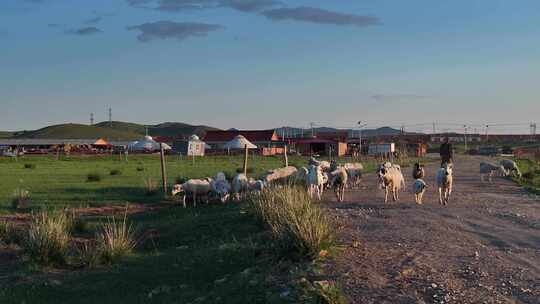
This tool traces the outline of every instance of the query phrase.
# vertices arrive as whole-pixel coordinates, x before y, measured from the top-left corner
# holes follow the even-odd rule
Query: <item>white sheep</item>
[[[248,190],[248,181],[249,181],[246,175],[244,174],[238,174],[233,178],[232,183],[232,193],[233,193],[236,200],[238,201],[245,195]]]
[[[438,187],[439,195],[439,203],[444,205],[448,204],[452,191],[453,183],[453,165],[451,164],[445,163],[437,172],[436,178]]]
[[[489,182],[492,182],[492,177],[495,173],[499,173],[501,177],[502,176],[507,176],[509,172],[505,169],[503,165],[497,165],[485,162],[481,162],[479,166],[480,171],[481,181],[484,182],[485,175],[487,174],[489,178]]]
[[[231,186],[229,182],[228,182],[224,173],[220,172],[216,174],[216,177],[211,184],[212,190],[212,191],[218,198],[222,203],[224,203],[228,200],[229,196],[229,194],[231,191]]]
[[[186,182],[182,184],[178,184],[174,185],[172,191],[173,196],[184,192],[183,203],[184,208],[186,208],[186,196],[191,195],[193,199],[194,206],[196,206],[198,196],[206,197],[206,202],[208,205],[208,194],[212,191],[212,187],[213,179],[209,178],[204,179],[191,179]]]
[[[500,164],[506,169],[509,174],[514,174],[518,177],[521,178],[522,176],[521,172],[519,168],[515,162],[511,160],[505,159],[504,159],[500,161]]]
[[[343,202],[344,200],[345,190],[348,183],[348,175],[347,170],[343,167],[338,167],[337,169],[328,174],[330,181],[329,183],[334,190],[338,202]]]
[[[394,201],[399,200],[399,192],[401,188],[405,186],[404,178],[400,168],[389,164],[391,165],[385,164],[381,165],[377,173],[381,188],[385,190],[385,204],[388,200],[388,195],[391,190],[392,196]]]
[[[324,190],[325,181],[329,181],[327,176],[326,179],[324,173],[323,175],[322,166],[310,165],[309,167],[308,182],[308,193],[312,199],[315,193],[320,201]]]
[[[248,182],[248,190],[251,192],[261,192],[263,191],[265,187],[265,183],[261,180],[256,180],[252,178],[250,178]]]
[[[293,166],[288,166],[288,167],[270,170],[266,172],[266,173],[262,178],[263,181],[267,184],[269,184],[281,181],[286,181],[297,173],[298,170]]]
[[[355,188],[359,187],[361,180],[362,176],[363,166],[361,163],[345,163],[343,166],[347,173],[350,188]]]

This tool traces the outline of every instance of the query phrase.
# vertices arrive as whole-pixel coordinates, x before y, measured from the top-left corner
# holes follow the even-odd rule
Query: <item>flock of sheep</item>
[[[223,203],[231,199],[238,201],[245,197],[249,193],[262,191],[265,187],[287,183],[299,184],[305,186],[309,194],[312,198],[315,196],[320,200],[325,189],[329,188],[333,188],[336,194],[338,201],[343,202],[346,187],[354,188],[359,186],[362,175],[363,166],[359,163],[349,163],[342,165],[338,165],[334,162],[322,161],[318,161],[312,157],[309,162],[307,167],[298,168],[291,166],[267,171],[260,179],[256,180],[252,178],[248,178],[245,174],[239,173],[229,182],[224,173],[220,172],[214,178],[191,179],[182,184],[177,184],[173,186],[172,195],[183,194],[183,206],[186,207],[186,199],[190,196],[195,206],[198,200],[203,200],[207,203],[211,200],[218,200]]]
[[[183,194],[183,206],[186,207],[186,198],[191,197],[195,207],[198,199],[203,200],[207,203],[211,200],[217,200],[224,203],[231,199],[238,201],[244,198],[248,193],[259,192],[270,186],[291,183],[305,186],[310,196],[321,200],[323,193],[326,189],[333,189],[339,202],[343,202],[346,188],[353,189],[359,187],[362,176],[363,167],[361,163],[347,163],[339,166],[336,162],[321,161],[311,158],[307,166],[298,169],[292,166],[267,171],[259,180],[249,178],[244,174],[238,174],[229,182],[224,173],[220,172],[213,178],[191,179],[182,184],[173,185],[172,195]],[[385,203],[388,203],[388,196],[391,191],[394,202],[399,200],[399,192],[405,185],[405,179],[399,165],[386,162],[379,166],[377,172],[380,188],[385,191]],[[436,173],[436,181],[439,194],[439,203],[447,206],[452,192],[453,180],[453,163],[443,163]],[[482,182],[487,174],[492,181],[492,176],[497,173],[504,177],[514,173],[518,177],[522,175],[515,161],[504,159],[497,165],[485,162],[480,162],[480,171]],[[427,188],[427,184],[424,180],[425,174],[425,166],[415,163],[412,174],[414,180],[413,189],[416,204],[423,204],[423,196]]]

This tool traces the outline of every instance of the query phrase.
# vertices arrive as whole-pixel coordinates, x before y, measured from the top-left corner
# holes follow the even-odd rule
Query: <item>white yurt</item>
[[[145,136],[143,140],[131,142],[128,147],[129,151],[136,152],[152,152],[159,151],[160,149],[160,143],[154,141],[152,137],[150,136]],[[171,150],[172,148],[168,145],[166,143],[162,143],[164,150]]]
[[[224,145],[224,148],[230,150],[241,149],[245,149],[246,145],[248,149],[257,149],[257,146],[252,143],[243,136],[242,135],[238,135],[232,140],[228,142]]]

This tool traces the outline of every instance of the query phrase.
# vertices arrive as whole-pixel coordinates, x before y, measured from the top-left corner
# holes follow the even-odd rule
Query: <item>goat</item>
[[[348,181],[348,175],[346,169],[343,167],[338,167],[336,170],[332,171],[329,175],[330,180],[330,184],[333,188],[337,198],[338,202],[343,202],[344,200],[345,191]]]
[[[234,198],[238,201],[243,197],[248,190],[248,181],[249,181],[246,175],[244,174],[238,174],[233,178],[232,183],[232,193],[234,194]]]
[[[417,179],[416,179],[413,185],[413,191],[415,195],[415,202],[418,204],[423,204],[423,196],[427,188],[427,185],[423,179],[419,178]]]
[[[316,193],[319,200],[321,200],[324,189],[325,180],[325,176],[323,175],[322,168],[321,166],[311,165],[309,166],[308,183],[308,191],[311,198],[313,198],[314,193]],[[326,180],[327,182],[327,177]]]

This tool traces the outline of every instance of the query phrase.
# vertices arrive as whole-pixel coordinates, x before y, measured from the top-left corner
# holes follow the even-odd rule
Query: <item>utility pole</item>
[[[466,153],[468,149],[467,144],[467,129],[468,129],[467,125],[462,126],[464,127],[464,141],[465,147],[465,151]]]
[[[489,125],[486,125],[485,135],[487,136],[485,136],[486,140],[486,144],[489,140]]]
[[[310,122],[311,132],[311,136],[312,138],[315,137],[314,131],[314,127],[315,123],[314,122]]]
[[[90,125],[93,126],[94,124],[94,113],[90,113]]]
[[[436,132],[436,124],[437,123],[433,122],[433,134],[437,133]]]
[[[109,127],[113,128],[112,127],[113,125],[112,122],[112,109],[113,108],[109,107]]]
[[[362,124],[362,121],[358,121],[359,136],[359,149],[358,153],[359,157],[361,156],[362,152],[362,128],[368,125],[366,124]]]

